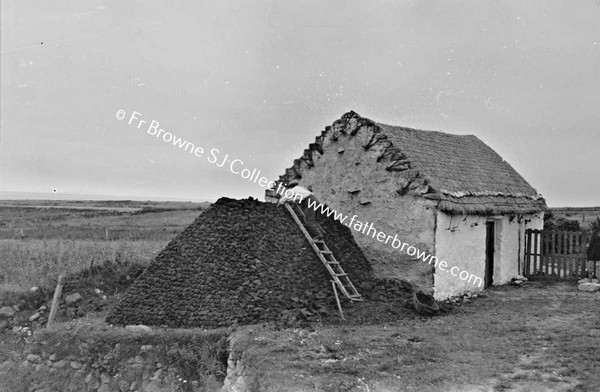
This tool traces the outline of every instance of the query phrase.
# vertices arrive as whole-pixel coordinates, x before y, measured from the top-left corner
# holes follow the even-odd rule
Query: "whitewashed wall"
[[[486,245],[486,223],[490,217],[472,215],[466,216],[451,215],[444,213],[437,213],[435,252],[437,258],[448,263],[444,272],[440,267],[436,268],[434,275],[434,295],[436,299],[443,299],[468,292],[475,292],[483,289],[485,273]],[[507,283],[519,274],[519,268],[523,259],[523,252],[524,234],[526,229],[541,229],[543,225],[543,213],[532,215],[524,215],[519,223],[518,217],[502,216],[495,217],[496,231],[493,282],[494,286]],[[480,280],[471,279],[476,285],[457,276],[453,276],[449,269],[455,266],[471,275],[481,278]]]
[[[390,236],[396,235],[402,242],[432,253],[435,229],[434,202],[411,194],[400,196],[397,191],[406,183],[401,179],[402,173],[386,171],[386,167],[389,163],[377,161],[385,145],[377,144],[366,150],[363,146],[371,136],[358,132],[356,136],[340,135],[337,141],[328,136],[323,142],[323,154],[313,153],[314,167],[301,166],[302,179],[298,182],[304,186],[311,186],[319,200],[338,212],[348,216],[347,224],[355,214],[355,219],[363,223],[372,223],[374,228]],[[356,241],[372,264],[375,275],[379,277],[403,279],[415,284],[419,289],[429,293],[433,293],[433,267],[387,244],[379,242],[371,236],[360,233],[353,229],[352,233]],[[267,201],[275,200],[267,195]]]
[[[451,215],[440,212],[437,215],[435,254],[440,261],[446,261],[447,265],[444,272],[438,265],[434,274],[434,298],[443,299],[469,291],[478,291],[484,288],[482,279],[480,288],[457,277],[451,275],[450,270],[454,266],[483,279],[485,273],[486,227],[486,217],[478,216],[465,216]]]

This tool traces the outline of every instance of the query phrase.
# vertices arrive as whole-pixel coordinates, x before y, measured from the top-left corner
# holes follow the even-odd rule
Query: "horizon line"
[[[136,196],[122,195],[100,194],[72,193],[31,192],[11,191],[0,191],[0,200],[8,201],[11,200],[36,200],[67,201],[155,201],[191,202],[215,202],[216,200],[205,198],[166,197],[160,196]]]

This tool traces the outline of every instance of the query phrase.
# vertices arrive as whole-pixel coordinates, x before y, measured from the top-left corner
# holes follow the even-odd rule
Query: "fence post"
[[[569,263],[577,253],[577,238],[579,235],[579,233],[571,233],[570,240],[571,245],[570,246],[571,257],[569,259]],[[565,278],[568,278],[568,275],[566,275]]]
[[[580,260],[580,267],[577,269],[581,272],[579,278],[585,278],[586,276],[587,253],[586,251],[587,245],[587,236],[584,235],[584,239],[582,245],[582,256]]]
[[[543,231],[542,232],[542,242],[545,246],[542,246],[542,257],[544,260],[544,264],[547,273],[549,272],[548,265],[552,266],[554,265],[554,261],[552,258],[552,254],[547,250],[550,246],[550,238],[548,238],[548,234]]]
[[[565,267],[565,278],[568,279],[571,275],[571,266],[573,262],[573,261],[577,256],[579,251],[578,244],[580,233],[573,233],[572,235],[572,239],[571,256],[567,261]]]
[[[568,238],[568,232],[562,231],[561,233],[560,231],[561,241],[561,249],[560,262],[562,262],[566,260],[568,251],[568,244],[567,246]]]
[[[46,326],[48,329],[54,321],[58,307],[64,283],[64,275],[61,274],[58,278],[57,285],[54,294],[51,307]]]
[[[538,262],[539,264],[539,268],[541,271],[542,267],[542,261],[541,257],[539,257],[541,252],[539,252],[538,247],[539,238],[538,234],[539,232],[538,230],[534,230],[532,231],[533,235],[533,242],[534,270],[534,274],[538,268]]]
[[[523,272],[523,276],[531,276],[530,271],[530,254],[529,250],[530,236],[530,229],[526,229],[525,231],[524,240],[524,261]]]

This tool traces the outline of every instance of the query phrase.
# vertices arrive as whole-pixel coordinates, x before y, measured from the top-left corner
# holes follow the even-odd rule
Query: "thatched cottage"
[[[343,222],[352,228],[355,239],[371,262],[375,273],[380,276],[407,280],[439,299],[508,282],[520,273],[525,229],[542,229],[545,201],[528,182],[494,151],[475,136],[419,130],[376,123],[350,111],[327,127],[279,179],[278,183],[294,181],[306,187],[310,186],[323,204],[348,218]],[[266,201],[276,201],[275,191],[267,190]],[[369,227],[362,229],[356,222]],[[405,246],[399,247],[400,240]]]

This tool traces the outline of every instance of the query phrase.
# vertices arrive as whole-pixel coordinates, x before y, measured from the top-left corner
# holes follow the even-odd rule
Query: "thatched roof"
[[[301,171],[313,166],[312,154],[316,152],[323,154],[323,143],[326,138],[336,141],[340,134],[352,137],[361,134],[369,141],[363,147],[367,150],[378,143],[385,146],[377,161],[384,164],[385,170],[397,174],[399,183],[405,185],[397,192],[401,194],[412,193],[437,202],[437,208],[442,211],[457,214],[516,214],[540,212],[546,209],[545,201],[529,183],[492,149],[474,135],[457,135],[434,131],[427,131],[376,123],[353,112],[348,112],[324,131],[284,175],[280,177],[280,181],[287,181],[293,178],[301,178]]]
[[[429,198],[441,200],[438,207],[442,211],[461,213],[486,213],[490,214],[507,213],[527,213],[545,210],[545,202],[537,192],[514,168],[492,149],[474,135],[457,135],[434,131],[427,131],[382,124],[376,124],[390,141],[406,155],[406,159],[411,162],[411,168],[419,171],[422,177],[426,178],[431,189]]]

